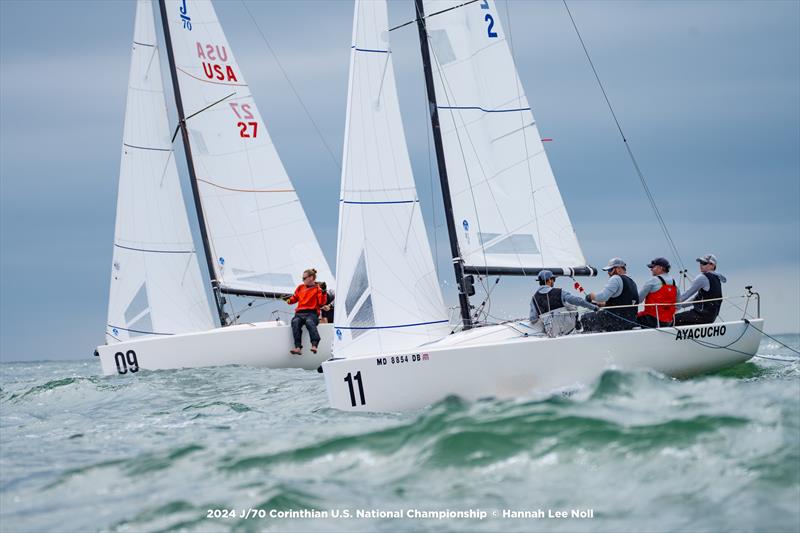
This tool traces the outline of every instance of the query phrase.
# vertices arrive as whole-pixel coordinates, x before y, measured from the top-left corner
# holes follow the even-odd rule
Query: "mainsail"
[[[356,0],[355,7],[341,189],[338,242],[334,353],[338,358],[412,348],[448,334],[448,324],[411,169],[397,97],[391,51],[389,47],[387,5],[385,0]]]
[[[498,267],[510,269],[536,269],[544,267],[574,267],[586,264],[556,183],[511,54],[494,0],[483,0],[465,5],[463,0],[424,0],[424,4],[434,82],[444,153],[461,256],[466,267]]]
[[[318,279],[332,282],[333,277],[292,185],[274,146],[245,79],[209,0],[168,0],[166,6],[178,78],[211,253],[215,277],[224,291],[248,293],[292,293],[300,273],[311,266],[318,270]]]
[[[112,343],[147,334],[173,334],[211,329],[214,325],[197,261],[182,196],[172,147],[155,33],[153,12],[150,0],[139,0],[137,6],[120,169],[115,234],[106,335],[107,342]]]

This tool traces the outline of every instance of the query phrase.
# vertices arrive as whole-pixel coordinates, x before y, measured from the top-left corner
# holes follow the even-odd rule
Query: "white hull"
[[[760,342],[763,319],[751,320],[755,328],[741,321],[655,330],[646,329],[607,333],[577,334],[556,338],[525,336],[524,331],[531,331],[524,323],[490,326],[457,333],[439,341],[406,352],[327,361],[323,363],[324,376],[331,406],[343,410],[372,411],[401,411],[419,408],[453,395],[472,400],[489,397],[515,397],[536,393],[545,393],[589,384],[609,368],[628,369],[652,369],[670,376],[682,378],[719,370],[748,360],[755,354]]]
[[[291,327],[283,322],[262,322],[225,327],[201,332],[162,336],[150,336],[97,347],[104,375],[125,374],[135,374],[140,369],[151,370],[236,365],[276,368],[300,368],[310,370],[316,369],[322,362],[330,357],[333,335],[332,324],[320,324],[318,328],[321,338],[318,354],[311,353],[308,332],[303,328],[303,354],[298,356],[288,353],[293,346]]]

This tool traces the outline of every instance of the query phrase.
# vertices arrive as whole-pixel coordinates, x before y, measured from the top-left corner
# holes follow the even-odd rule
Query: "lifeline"
[[[710,337],[721,336],[725,335],[726,329],[726,325],[720,326],[710,326],[695,328],[684,330],[678,330],[676,334],[675,340],[696,339]]]

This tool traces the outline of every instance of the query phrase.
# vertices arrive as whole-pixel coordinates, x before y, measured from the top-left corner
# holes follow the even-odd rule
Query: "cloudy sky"
[[[718,255],[728,294],[740,293],[748,283],[760,289],[769,332],[800,332],[800,1],[734,1],[608,2],[570,2],[570,6],[627,136],[687,266],[696,272],[695,256],[709,251]],[[1,1],[0,15],[0,360],[89,358],[94,347],[103,340],[111,258],[120,149],[134,13],[132,1]],[[587,260],[601,266],[612,256],[623,256],[640,282],[649,274],[644,266],[653,256],[670,255],[561,1],[498,0],[498,7],[513,41],[516,61],[542,135],[555,139],[546,148]],[[245,1],[259,26],[254,25],[240,0],[216,1],[217,11],[271,133],[330,262],[334,260],[339,176],[353,3],[345,0]],[[441,276],[447,300],[454,299],[436,176],[429,172],[428,124],[416,29],[412,25],[391,34],[406,133],[425,215],[439,253]],[[526,315],[530,280],[504,280],[492,304],[498,316]],[[310,121],[260,36],[263,31],[317,126]],[[413,18],[411,1],[391,1],[390,18],[393,25]],[[588,290],[602,287],[602,277],[585,281]]]

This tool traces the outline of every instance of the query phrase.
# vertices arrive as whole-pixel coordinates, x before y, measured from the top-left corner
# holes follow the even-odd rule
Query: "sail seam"
[[[193,250],[159,250],[138,248],[130,247],[114,243],[114,246],[120,248],[135,251],[154,253],[182,254],[193,254],[196,252]]]
[[[519,108],[509,109],[486,109],[479,106],[436,106],[440,109],[465,110],[479,110],[486,113],[495,113],[514,112],[531,111],[530,107]]]
[[[385,201],[351,201],[342,199],[339,201],[345,204],[367,205],[390,204],[401,204],[418,203],[419,201],[418,199],[412,200],[407,200]]]
[[[131,148],[144,150],[155,151],[159,151],[170,152],[173,150],[170,148],[161,148],[147,147],[135,145],[133,145],[123,142],[123,146],[125,146]]]
[[[227,187],[201,178],[197,178],[197,182],[198,181],[211,185],[218,188],[235,192],[264,193],[292,193],[296,191],[293,189],[246,189]]]
[[[356,51],[362,52],[377,53],[384,53],[388,54],[392,52],[390,50],[372,49],[368,49],[358,48],[358,47],[354,45],[350,47]]]
[[[239,86],[248,87],[248,85],[246,84],[231,83],[215,81],[204,79],[194,75],[176,66],[176,69],[190,77],[203,82],[214,84],[232,86]]]
[[[137,330],[125,328],[118,326],[114,326],[108,323],[107,326],[113,329],[121,330],[134,333],[147,334],[155,335],[170,336],[175,335],[172,333],[163,333],[147,331]]]
[[[450,321],[448,320],[438,320],[440,321],[435,321],[416,323],[385,326],[338,326],[334,325],[335,329],[350,330],[363,330],[386,329],[402,328],[420,326],[447,323]]]

